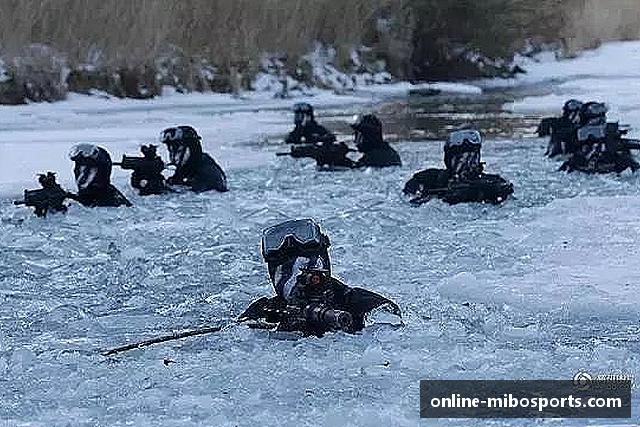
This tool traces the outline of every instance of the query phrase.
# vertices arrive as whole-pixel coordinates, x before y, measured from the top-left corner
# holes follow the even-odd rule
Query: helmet
[[[584,103],[580,101],[575,99],[571,99],[566,102],[565,103],[563,107],[563,113],[568,114],[568,113],[577,112],[582,108],[583,104]]]
[[[93,161],[98,161],[100,154],[100,148],[94,145],[86,143],[80,143],[82,144],[77,144],[72,147],[69,153],[69,157],[72,161],[77,162],[85,163]]]
[[[308,103],[298,103],[294,104],[293,109],[294,113],[299,112],[306,114],[313,114],[314,111],[312,106]]]
[[[178,126],[163,130],[160,135],[160,141],[166,145],[169,152],[170,163],[178,167],[184,167],[194,162],[198,162],[202,152],[201,138],[193,127],[189,126]]]
[[[317,223],[311,219],[303,219],[299,220],[291,220],[268,228],[263,231],[261,246],[263,258],[268,262],[290,257],[292,255],[297,256],[305,252],[311,252],[318,254],[327,249],[330,245],[329,238],[321,232],[320,228]]]
[[[110,178],[112,167],[112,162],[109,153],[103,148],[90,144],[77,144],[70,150],[69,157],[75,163],[74,174],[76,183],[80,192],[92,190],[97,190],[106,188],[110,183]]]
[[[359,150],[365,152],[371,149],[375,148],[383,143],[382,128],[382,122],[373,114],[367,114],[359,116],[355,116],[354,121],[350,126],[355,130],[355,143]]]
[[[269,275],[278,295],[288,298],[291,294],[296,284],[296,273],[306,268],[320,269],[330,274],[331,268],[328,250],[330,243],[328,236],[322,233],[317,223],[311,219],[303,219],[287,221],[268,228],[263,231],[261,246],[263,257],[268,265]]]
[[[200,141],[201,137],[199,136],[194,128],[190,126],[180,126],[168,128],[162,131],[160,135],[160,142],[165,144],[169,144],[173,142],[183,142],[195,140],[196,141]]]
[[[297,125],[301,125],[306,120],[310,121],[314,119],[314,112],[313,108],[310,104],[306,103],[297,103],[293,105],[294,119],[294,123]]]
[[[480,133],[476,130],[460,130],[460,131],[451,132],[445,145],[446,148],[466,146],[470,146],[470,147],[482,145],[482,137]]]
[[[481,156],[482,135],[476,130],[459,130],[451,133],[446,141],[444,149],[444,160],[447,170],[451,173],[461,178],[476,176],[482,171]]]
[[[581,118],[580,116],[580,112],[584,104],[580,101],[575,99],[571,99],[564,104],[563,109],[563,117],[567,119],[576,125],[580,123]]]
[[[604,103],[594,102],[589,102],[584,104],[581,108],[580,113],[581,123],[586,125],[587,124],[593,125],[602,124],[606,123],[606,114],[608,110]]]
[[[380,120],[373,114],[367,114],[363,115],[358,115],[354,117],[354,122],[350,125],[354,130],[359,131],[364,133],[371,132],[377,132],[382,130],[382,124]]]

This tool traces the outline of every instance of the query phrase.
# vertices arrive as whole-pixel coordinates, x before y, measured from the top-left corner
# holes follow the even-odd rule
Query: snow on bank
[[[575,58],[563,60],[556,60],[554,55],[547,53],[535,58],[521,58],[516,62],[528,72],[511,81],[520,84],[528,84],[556,80],[562,81],[577,78],[601,78],[640,77],[640,41],[629,41],[627,42],[612,42],[604,44],[596,49],[583,52]]]
[[[349,71],[341,71],[336,67],[337,59],[337,53],[335,49],[317,45],[313,51],[304,57],[303,61],[309,66],[309,75],[305,80],[310,82],[310,85],[302,81],[296,81],[292,76],[282,74],[286,68],[284,63],[279,59],[267,56],[263,59],[262,68],[265,72],[259,74],[253,86],[258,91],[277,93],[282,91],[282,83],[286,80],[287,89],[289,94],[304,94],[317,92],[319,88],[331,90],[337,93],[372,93],[377,95],[400,96],[412,91],[429,91],[439,93],[478,94],[482,92],[479,87],[461,83],[439,82],[416,84],[412,84],[408,82],[393,82],[393,77],[386,69],[385,61],[375,61],[363,59],[371,49],[364,47],[351,51]]]
[[[475,85],[460,83],[445,82],[423,83],[414,84],[407,82],[399,82],[382,85],[372,85],[359,87],[358,92],[365,93],[372,93],[397,96],[412,92],[429,91],[437,93],[448,93],[466,95],[478,95],[482,93],[482,89]]]
[[[565,101],[572,98],[588,101],[594,100],[606,103],[610,108],[609,119],[633,126],[634,130],[632,136],[640,136],[640,41],[606,43],[596,50],[583,52],[580,56],[572,59],[556,60],[554,56],[548,53],[535,59],[522,58],[519,63],[528,73],[517,78],[504,81],[494,80],[483,83],[485,87],[524,85],[546,86],[552,88],[552,93],[541,96],[529,96],[506,105],[506,108],[518,113],[534,113],[548,115],[558,115]]]

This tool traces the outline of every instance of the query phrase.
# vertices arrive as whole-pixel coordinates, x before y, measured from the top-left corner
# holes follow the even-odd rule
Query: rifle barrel
[[[13,202],[15,206],[21,205],[25,205],[28,203],[24,200],[18,200],[20,201],[15,201]]]
[[[209,334],[223,331],[232,326],[239,324],[238,322],[233,322],[225,325],[216,326],[181,332],[174,332],[173,334],[150,339],[103,351],[101,354],[104,356],[109,356],[132,350],[147,347],[156,344],[191,337]]]
[[[640,150],[640,140],[636,139],[628,139],[624,138],[626,139],[622,139],[623,145],[624,143],[625,148],[629,149]]]
[[[290,156],[292,154],[289,152],[277,152],[276,155],[278,157],[286,156]]]

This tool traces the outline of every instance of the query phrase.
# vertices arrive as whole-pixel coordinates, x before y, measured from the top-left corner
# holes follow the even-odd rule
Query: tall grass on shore
[[[597,47],[600,43],[613,40],[629,40],[640,39],[640,0],[573,0],[573,7],[565,7],[563,11],[564,25],[560,34],[568,54],[574,54],[585,49]]]
[[[295,55],[306,53],[314,41],[340,45],[353,45],[364,41],[382,10],[393,3],[402,4],[400,0],[122,0],[0,0],[0,35],[1,47],[5,55],[16,55],[24,46],[34,43],[45,43],[66,54],[71,64],[82,63],[99,59],[110,65],[136,66],[152,61],[170,45],[178,46],[186,55],[201,55],[216,63],[253,60],[261,51],[280,51]]]
[[[480,71],[459,52],[476,53],[489,58],[508,58],[527,43],[558,43],[571,54],[605,41],[640,37],[640,0],[247,0],[0,0],[0,56],[16,81],[28,84],[36,74],[34,88],[49,78],[63,81],[61,85],[49,84],[50,92],[63,91],[68,77],[63,69],[88,70],[94,74],[75,72],[70,76],[73,87],[98,87],[128,97],[127,86],[142,87],[150,94],[157,92],[156,76],[159,59],[171,63],[173,79],[183,81],[188,88],[206,88],[197,74],[204,64],[209,64],[222,76],[236,69],[249,74],[259,69],[261,56],[266,52],[279,55],[291,69],[318,42],[335,47],[338,53],[335,66],[349,66],[351,48],[363,45],[370,46],[377,57],[386,61],[391,72],[399,78],[451,78],[471,76]],[[0,86],[0,103],[4,96]]]

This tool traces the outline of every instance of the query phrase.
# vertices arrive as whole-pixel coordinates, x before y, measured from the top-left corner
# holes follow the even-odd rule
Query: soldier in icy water
[[[382,124],[380,120],[373,114],[365,114],[367,115],[357,116],[355,121],[351,126],[354,131],[355,144],[358,151],[363,154],[355,163],[355,167],[378,167],[401,166],[401,160],[399,154],[383,139]]]
[[[581,111],[584,104],[580,101],[572,99],[564,103],[562,117],[546,118],[542,120],[538,128],[538,135],[542,137],[545,136],[550,136],[549,144],[545,154],[550,157],[574,153],[579,149],[577,138],[577,130],[581,124]]]
[[[78,144],[72,148],[69,154],[70,159],[75,163],[74,170],[75,179],[78,189],[78,194],[73,198],[83,205],[89,207],[108,207],[131,206],[131,204],[123,194],[115,187],[111,184],[110,180],[112,168],[112,162],[109,154],[104,148],[89,144]]]
[[[165,129],[161,134],[160,139],[168,148],[170,159],[170,164],[176,167],[174,175],[166,180],[170,186],[184,186],[195,192],[203,192],[213,190],[224,192],[228,191],[227,179],[223,170],[209,154],[203,152],[201,138],[192,126],[179,126]]]
[[[289,144],[312,144],[325,143],[330,144],[336,141],[335,135],[315,121],[313,106],[307,103],[298,103],[293,106],[294,118],[294,128],[286,137],[285,142]]]
[[[398,317],[401,315],[399,307],[388,299],[376,293],[359,288],[351,288],[332,276],[328,249],[330,245],[329,238],[321,232],[320,228],[311,218],[284,222],[264,230],[262,238],[262,254],[268,265],[268,273],[277,296],[269,298],[264,297],[252,303],[240,317],[241,320],[259,321],[261,325],[279,330],[301,332],[306,335],[315,335],[320,336],[329,331],[357,332],[364,328],[366,315],[377,308]]]
[[[340,170],[364,167],[373,167],[378,168],[401,165],[401,160],[398,154],[383,138],[382,125],[379,119],[373,114],[368,114],[361,116],[356,116],[355,121],[351,125],[354,131],[354,142],[357,150],[349,148],[345,142],[336,142],[333,134],[331,140],[298,146],[292,146],[290,153],[277,153],[278,156],[288,155],[295,158],[309,157],[315,159],[319,168],[325,170]],[[349,152],[358,152],[362,154],[356,162],[347,156]]]
[[[468,202],[477,202],[500,203],[513,193],[513,186],[498,175],[484,173],[481,157],[482,135],[476,130],[463,130],[450,133],[444,148],[444,161],[446,169],[430,168],[417,173],[407,182],[403,190],[405,194],[414,196],[412,204],[421,204],[427,202],[433,198],[439,198],[448,203],[452,204]]]
[[[623,137],[629,130],[621,128],[617,122],[608,123],[606,118],[607,108],[604,103],[594,102],[588,102],[582,106],[580,113],[581,123],[576,132],[576,137],[579,147],[560,168],[569,172],[576,170],[588,173],[620,173],[629,168],[634,172],[640,169],[640,165],[632,156],[631,149],[640,149],[639,140],[634,140]]]

